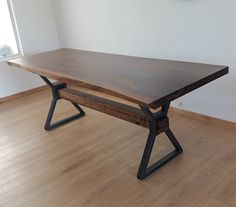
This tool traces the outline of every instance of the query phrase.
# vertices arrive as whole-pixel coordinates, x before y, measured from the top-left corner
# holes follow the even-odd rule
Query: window
[[[21,45],[19,40],[19,36],[16,24],[11,0],[0,0],[0,60],[2,60],[15,57],[22,54],[22,52]]]

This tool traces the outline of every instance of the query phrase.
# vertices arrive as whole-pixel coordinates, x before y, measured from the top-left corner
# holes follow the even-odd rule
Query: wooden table
[[[184,151],[169,127],[169,120],[167,115],[170,104],[170,102],[212,81],[228,73],[228,67],[212,65],[146,58],[100,53],[70,49],[60,49],[53,51],[8,61],[9,65],[21,68],[36,74],[40,76],[51,88],[53,98],[45,125],[45,130],[50,130],[84,116],[85,112],[80,108],[79,104],[110,115],[139,125],[149,129],[149,134],[140,165],[137,177],[142,180],[163,165]],[[164,132],[176,149],[150,166],[148,165],[153,146],[157,135]],[[78,109],[79,113],[58,122],[52,124],[51,122],[58,99],[64,99],[69,101]],[[137,105],[139,107],[135,107],[98,96],[73,89],[68,87],[68,85],[81,87],[118,97]],[[58,85],[51,83],[48,78],[59,81]],[[150,109],[161,109],[156,111]]]

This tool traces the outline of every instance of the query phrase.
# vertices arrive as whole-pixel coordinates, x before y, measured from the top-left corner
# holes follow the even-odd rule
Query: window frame
[[[12,0],[6,0],[7,2],[8,9],[10,16],[12,26],[15,38],[18,51],[18,53],[16,54],[14,54],[4,58],[0,58],[0,62],[3,61],[9,60],[12,59],[23,56],[24,55],[21,43],[20,35],[19,32],[16,19],[13,6]]]

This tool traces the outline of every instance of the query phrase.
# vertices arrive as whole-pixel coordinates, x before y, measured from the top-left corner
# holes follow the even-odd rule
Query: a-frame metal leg
[[[146,117],[149,122],[149,133],[145,148],[143,154],[142,158],[138,172],[137,178],[141,180],[142,180],[158,169],[169,161],[171,160],[178,155],[184,151],[173,134],[169,127],[169,121],[167,115],[169,107],[169,103],[168,105],[163,106],[160,112],[154,113],[153,113],[147,108],[146,108],[140,106]],[[171,152],[150,166],[148,166],[148,165],[152,151],[156,138],[158,134],[162,133],[163,131],[167,136],[175,148],[175,150]]]
[[[78,104],[71,102],[75,108],[79,111],[79,113],[54,123],[50,123],[52,122],[53,114],[54,114],[57,102],[57,101],[61,99],[59,95],[58,94],[58,90],[65,88],[66,88],[66,84],[63,83],[55,85],[50,82],[46,77],[40,76],[49,86],[51,88],[53,97],[48,114],[45,124],[44,128],[49,131],[50,130],[54,129],[68,123],[73,121],[85,115],[85,112],[80,108]]]
[[[58,99],[57,99],[53,97],[52,101],[48,114],[45,124],[44,128],[46,129],[44,130],[51,130],[56,128],[73,121],[85,115],[85,112],[76,104],[72,102],[71,102],[76,108],[81,113],[76,114],[62,120],[58,121],[54,123],[51,123],[56,106]]]

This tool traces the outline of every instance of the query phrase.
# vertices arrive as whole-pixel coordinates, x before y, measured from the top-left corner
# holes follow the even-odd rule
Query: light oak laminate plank
[[[68,206],[73,207],[88,206],[169,206],[174,203],[178,206],[189,206],[197,207],[201,204],[209,207],[223,203],[227,207],[235,205],[234,193],[236,176],[235,169],[235,140],[236,134],[235,130],[218,124],[209,124],[208,120],[197,120],[172,112],[170,114],[170,121],[171,127],[185,149],[184,153],[155,173],[149,178],[143,182],[136,179],[136,174],[148,131],[147,129],[138,126],[89,109],[85,108],[86,116],[79,120],[51,132],[44,131],[43,126],[48,108],[51,99],[49,91],[42,91],[35,94],[4,103],[0,105],[0,171],[1,175],[0,184],[0,206],[6,207],[23,206],[27,207],[48,206],[53,207]],[[153,160],[170,150],[170,145],[163,134],[158,139],[154,149]],[[56,120],[75,112],[69,103],[62,101],[57,109]]]

